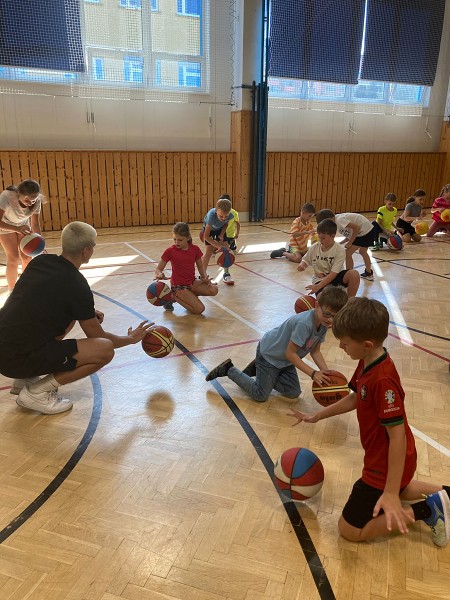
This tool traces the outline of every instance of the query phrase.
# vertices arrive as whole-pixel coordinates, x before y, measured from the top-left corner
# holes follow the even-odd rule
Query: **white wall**
[[[249,75],[241,56],[247,46],[252,55],[256,54],[253,36],[244,35],[243,41],[231,49],[230,34],[232,28],[239,32],[251,30],[251,24],[239,27],[239,20],[252,14],[259,20],[254,0],[237,0],[235,11],[231,10],[227,0],[211,1],[211,44],[212,48],[211,83],[212,95],[196,96],[188,103],[144,101],[140,100],[112,100],[73,98],[66,96],[56,96],[51,85],[45,88],[47,96],[0,93],[0,149],[108,149],[172,151],[179,150],[230,150],[230,116],[232,108],[227,101],[233,77],[235,85],[239,84],[236,77]],[[432,92],[428,116],[416,117],[360,114],[281,108],[271,108],[269,113],[268,150],[281,151],[434,151],[438,148],[441,124],[445,111],[450,69],[450,0],[448,0],[436,82]],[[94,124],[87,122],[86,113],[94,113]],[[233,53],[238,61],[234,69],[230,66]],[[230,26],[230,13],[236,15],[236,22]],[[252,10],[243,11],[244,1],[249,3]],[[356,133],[349,132],[350,123]]]

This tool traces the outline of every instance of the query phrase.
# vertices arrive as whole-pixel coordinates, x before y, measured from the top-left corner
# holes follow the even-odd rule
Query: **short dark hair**
[[[302,206],[301,211],[307,212],[313,215],[315,215],[316,211],[315,206],[311,203],[306,203]]]
[[[335,217],[335,213],[329,209],[323,209],[318,212],[316,216],[316,220],[317,224],[326,219],[332,219],[332,221]]]
[[[352,297],[347,303],[343,309],[338,312],[333,321],[332,329],[336,338],[340,339],[347,336],[351,339],[359,342],[370,341],[380,344],[385,340],[388,334],[389,322],[389,314],[387,309],[382,303],[377,300],[364,297]]]
[[[388,193],[386,196],[385,201],[390,201],[394,202],[398,199],[397,198],[396,194],[392,193]]]
[[[325,234],[330,235],[336,235],[337,231],[337,225],[333,220],[329,219],[325,219],[318,224],[317,229],[317,233]]]
[[[337,313],[339,311],[344,307],[348,300],[348,296],[346,290],[341,286],[337,286],[327,285],[320,294],[318,298],[318,303],[320,307],[327,307]]]

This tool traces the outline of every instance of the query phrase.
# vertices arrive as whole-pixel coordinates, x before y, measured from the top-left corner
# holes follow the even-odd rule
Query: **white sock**
[[[52,374],[48,374],[37,382],[29,386],[30,393],[36,393],[49,392],[57,390],[59,385],[58,383]]]

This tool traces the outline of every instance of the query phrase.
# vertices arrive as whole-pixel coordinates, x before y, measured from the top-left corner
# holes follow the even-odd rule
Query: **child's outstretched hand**
[[[164,272],[163,272],[158,275],[155,274],[155,280],[164,280],[168,279]]]
[[[292,423],[292,427],[302,422],[314,423],[318,421],[319,420],[317,417],[317,413],[307,414],[308,413],[303,413],[293,408],[290,408],[290,413],[286,413],[288,417],[289,416],[292,416],[296,418],[296,422]]]

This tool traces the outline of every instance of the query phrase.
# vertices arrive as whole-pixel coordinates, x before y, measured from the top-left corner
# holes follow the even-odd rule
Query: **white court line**
[[[419,430],[414,427],[410,425],[410,428],[414,435],[424,441],[431,446],[446,456],[450,458],[450,450],[445,447],[434,440]]]
[[[157,262],[143,253],[141,252],[131,244],[127,242],[121,242],[123,245],[123,243],[135,252],[150,262]]]
[[[215,300],[210,296],[203,297],[204,298],[220,307],[223,310],[255,331],[260,334],[264,334],[266,332],[249,321],[239,315],[219,302]]]

